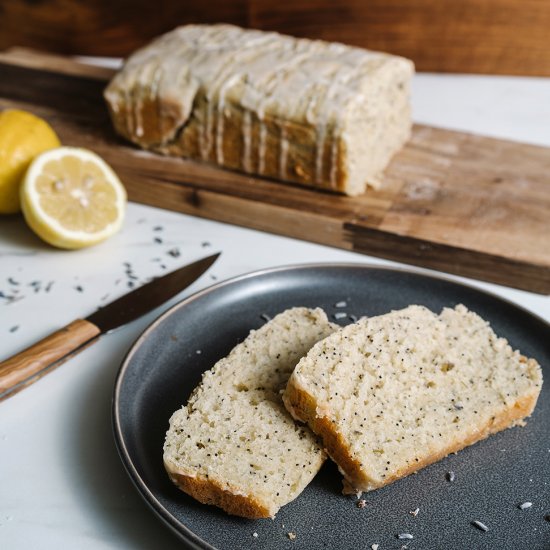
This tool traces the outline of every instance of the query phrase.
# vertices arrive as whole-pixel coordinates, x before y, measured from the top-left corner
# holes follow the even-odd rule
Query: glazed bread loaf
[[[225,358],[217,362],[212,369],[204,373],[201,384],[194,390],[187,404],[172,415],[164,446],[164,465],[171,479],[178,487],[201,502],[219,506],[229,513],[250,518],[273,517],[280,507],[297,497],[317,473],[325,459],[325,455],[308,428],[296,424],[283,406],[280,394],[297,362],[316,342],[332,333],[335,329],[321,309],[294,308],[281,313],[258,330],[254,331]]]
[[[277,34],[223,25],[185,25],[158,38],[132,55],[106,88],[105,95],[116,131],[122,136],[144,148],[166,154],[208,161],[232,169],[354,195],[364,192],[367,184],[376,186],[381,172],[410,135],[409,85],[414,69],[411,62],[403,58],[334,43],[295,38]]]
[[[327,451],[341,469],[348,492],[370,491],[387,484],[489,435],[519,423],[533,411],[542,385],[541,369],[535,360],[526,358],[510,347],[505,339],[497,337],[487,322],[460,304],[454,309],[444,309],[439,316],[419,305],[375,317],[364,319],[337,332],[317,344],[300,361],[289,380],[284,396],[285,405],[297,419],[307,422],[314,432],[320,435]]]

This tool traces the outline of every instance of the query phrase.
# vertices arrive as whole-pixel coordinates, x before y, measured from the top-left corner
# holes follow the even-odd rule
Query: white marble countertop
[[[146,326],[172,303],[218,280],[265,267],[306,262],[353,262],[395,265],[375,258],[129,203],[126,223],[121,233],[98,247],[72,252],[53,250],[38,240],[18,216],[0,218],[0,292],[17,300],[0,298],[0,360],[7,357],[76,318],[86,316],[97,307],[127,290],[124,262],[130,262],[141,281],[216,251],[224,253],[209,272],[172,302],[101,340],[27,389],[0,404],[0,547],[7,549],[120,549],[181,548],[181,544],[157,519],[135,491],[117,455],[111,431],[110,405],[114,379],[123,355]],[[415,78],[413,95],[415,121],[550,146],[550,79],[421,75]],[[491,291],[521,305],[550,321],[550,298],[467,279],[468,283]],[[175,258],[166,253],[176,247],[182,255]]]

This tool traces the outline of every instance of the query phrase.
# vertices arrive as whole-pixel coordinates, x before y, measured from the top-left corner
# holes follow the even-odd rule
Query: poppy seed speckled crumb
[[[338,331],[313,347],[299,363],[290,378],[283,397],[286,407],[296,419],[306,422],[321,438],[330,455],[334,458],[345,478],[345,493],[374,490],[415,471],[448,454],[459,450],[493,433],[518,424],[533,411],[542,385],[541,369],[537,362],[513,350],[505,339],[497,337],[486,321],[461,304],[452,309],[446,308],[438,315],[422,306],[412,306],[383,315],[363,319]],[[452,482],[456,477],[449,471],[448,481]],[[454,403],[461,403],[464,408],[458,409]]]
[[[278,315],[258,329],[251,331],[247,338],[205,373],[189,399],[188,404],[173,414],[164,447],[164,463],[170,477],[177,486],[202,502],[218,505],[229,513],[253,518],[273,517],[280,507],[298,496],[319,470],[326,457],[308,428],[294,423],[282,404],[280,394],[297,362],[316,342],[332,333],[337,327],[328,321],[326,314],[321,309],[293,308]]]

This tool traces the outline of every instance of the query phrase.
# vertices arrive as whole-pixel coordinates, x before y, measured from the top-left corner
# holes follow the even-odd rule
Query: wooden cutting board
[[[420,125],[414,126],[412,139],[396,157],[386,171],[383,189],[355,198],[339,196],[225,170],[200,162],[162,157],[139,150],[114,135],[101,92],[113,72],[107,69],[87,66],[67,58],[18,49],[0,54],[0,108],[23,108],[48,119],[65,144],[87,147],[96,151],[112,165],[126,186],[131,200],[142,203],[417,265],[542,293],[550,294],[550,149]]]

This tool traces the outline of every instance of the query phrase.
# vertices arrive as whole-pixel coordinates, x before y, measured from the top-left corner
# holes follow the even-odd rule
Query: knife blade
[[[8,359],[0,363],[0,401],[14,394],[31,384],[98,339],[102,334],[106,334],[134,320],[161,305],[182,291],[207,271],[221,253],[217,253],[180,268],[153,280],[131,291],[99,309],[84,319],[78,319]]]

